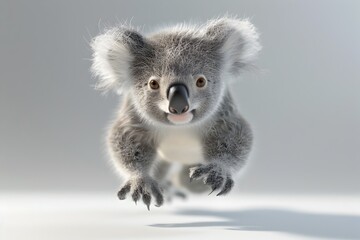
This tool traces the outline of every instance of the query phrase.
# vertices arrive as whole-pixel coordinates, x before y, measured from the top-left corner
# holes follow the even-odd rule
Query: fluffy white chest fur
[[[164,160],[171,162],[177,162],[185,164],[195,164],[203,162],[203,154],[202,147],[200,141],[199,135],[192,129],[187,129],[185,130],[174,130],[164,131],[160,136],[159,142],[159,146],[157,150],[158,155]]]

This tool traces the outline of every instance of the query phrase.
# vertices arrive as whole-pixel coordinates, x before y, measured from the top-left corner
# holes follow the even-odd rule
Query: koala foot
[[[212,189],[209,195],[216,190],[221,189],[217,196],[224,195],[228,193],[232,188],[234,184],[234,182],[230,175],[229,171],[216,164],[211,164],[205,165],[201,165],[194,167],[190,168],[190,182],[194,179],[203,179],[204,183],[205,184],[209,185]]]
[[[152,197],[152,195],[155,199],[155,203],[156,202],[155,206],[159,207],[163,204],[164,200],[162,192],[162,190],[156,181],[149,177],[144,177],[146,178],[132,178],[129,180],[123,185],[118,193],[118,197],[121,201],[122,200],[126,199],[126,195],[131,192],[131,196],[134,202],[137,203],[137,202],[141,197],[146,207],[147,205],[148,210],[150,210],[150,205]]]
[[[166,196],[166,200],[170,202],[171,200],[172,202],[173,197],[177,197],[182,199],[186,199],[186,195],[182,190],[175,187],[170,181],[166,181],[164,184],[164,195]]]

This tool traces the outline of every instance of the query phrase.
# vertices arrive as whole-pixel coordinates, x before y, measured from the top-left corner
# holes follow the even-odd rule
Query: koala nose
[[[186,112],[189,108],[188,95],[188,91],[185,85],[183,84],[177,84],[173,85],[168,89],[167,96],[169,100],[169,111],[174,114],[181,114]]]

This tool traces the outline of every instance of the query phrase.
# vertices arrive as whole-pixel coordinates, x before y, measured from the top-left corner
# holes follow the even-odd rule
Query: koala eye
[[[150,80],[149,84],[150,88],[156,90],[157,88],[158,90],[160,86],[159,85],[158,81],[154,80]]]
[[[196,86],[200,88],[204,87],[206,85],[207,79],[206,81],[205,77],[201,76],[202,77],[198,77],[196,82]]]

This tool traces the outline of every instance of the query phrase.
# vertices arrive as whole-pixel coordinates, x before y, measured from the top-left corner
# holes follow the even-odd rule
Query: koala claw
[[[150,210],[150,206],[152,198],[152,195],[155,199],[155,206],[159,207],[163,204],[164,200],[161,188],[159,186],[154,180],[148,177],[149,178],[134,178],[127,181],[121,188],[118,193],[118,197],[121,201],[122,200],[126,199],[126,195],[130,192],[132,192],[131,195],[132,198],[135,203],[136,204],[139,199],[142,198],[143,203],[146,205],[148,210]]]
[[[150,210],[151,196],[149,193],[144,193],[142,197],[142,199],[144,203],[147,207],[148,210]]]
[[[232,188],[234,184],[234,182],[231,178],[227,178],[227,179],[222,190],[217,194],[217,196],[224,195],[228,193]]]
[[[203,179],[204,183],[205,184],[210,186],[211,187],[211,191],[209,195],[215,191],[216,190],[221,189],[217,196],[224,195],[228,193],[232,188],[234,184],[234,181],[233,181],[229,172],[223,168],[215,164],[211,164],[207,165],[201,165],[194,167],[190,168],[190,182],[194,179]]]
[[[131,187],[131,185],[128,181],[120,190],[118,193],[118,197],[120,200],[124,200],[126,197],[126,195],[129,191],[130,193]]]
[[[134,190],[132,194],[132,198],[135,203],[136,205],[138,200],[139,200],[140,196],[140,189],[138,188]]]

